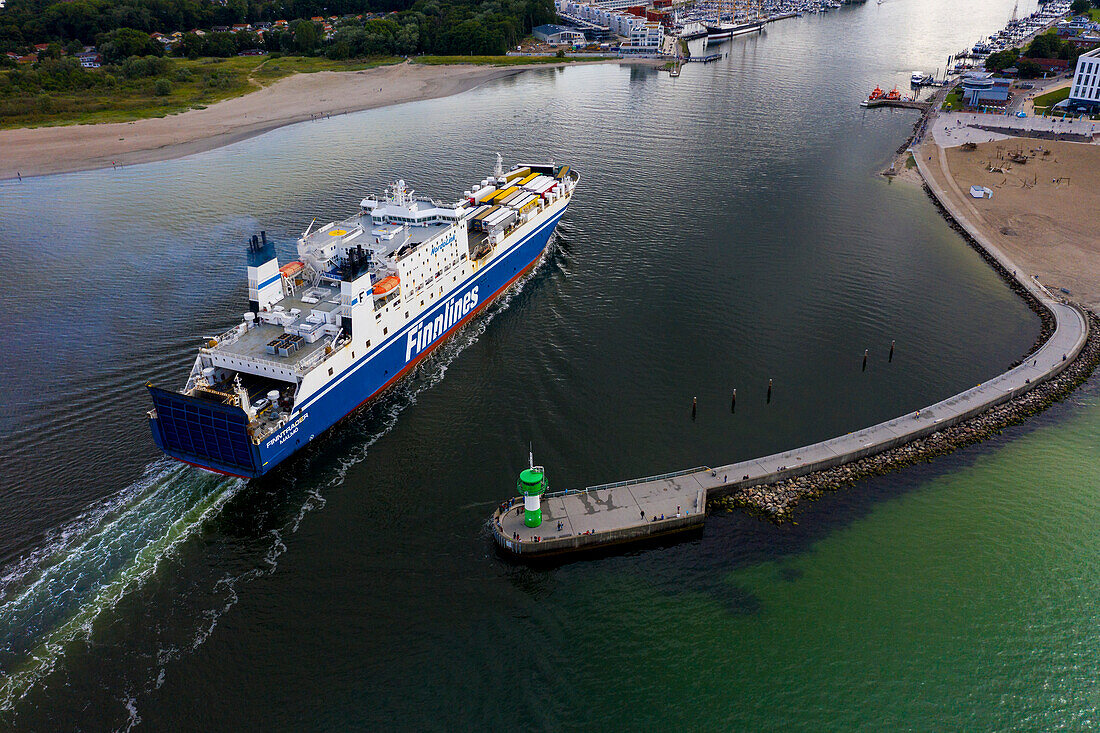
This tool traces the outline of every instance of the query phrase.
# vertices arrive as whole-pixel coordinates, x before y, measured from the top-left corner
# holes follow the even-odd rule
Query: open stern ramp
[[[259,475],[258,454],[249,434],[248,416],[239,406],[224,404],[213,400],[164,390],[149,384],[148,388],[155,407],[149,414],[152,432],[158,447],[167,454],[182,461],[227,474],[248,478]]]

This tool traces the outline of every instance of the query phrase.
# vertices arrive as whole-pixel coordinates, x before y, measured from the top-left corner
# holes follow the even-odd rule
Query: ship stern
[[[240,407],[158,388],[149,383],[148,388],[154,407],[149,413],[149,422],[154,442],[168,456],[194,466],[222,474],[254,479],[262,474],[258,448],[252,441],[248,429],[248,416]]]

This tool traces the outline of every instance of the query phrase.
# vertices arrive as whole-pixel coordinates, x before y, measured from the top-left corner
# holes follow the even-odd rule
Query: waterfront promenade
[[[1053,295],[1037,281],[1025,274],[971,222],[965,211],[956,206],[918,154],[918,168],[936,199],[987,255],[1054,317],[1055,329],[1048,339],[1020,364],[999,375],[927,407],[845,435],[787,451],[740,462],[559,493],[547,497],[547,519],[541,528],[528,528],[514,515],[514,500],[497,509],[490,521],[496,543],[506,550],[522,557],[577,551],[664,533],[653,520],[654,512],[671,518],[671,506],[679,513],[700,511],[709,499],[822,471],[884,452],[958,424],[1021,395],[1061,373],[1083,349],[1089,336],[1089,320],[1080,308]]]
[[[1023,119],[1008,115],[996,115],[962,112],[938,112],[931,124],[930,129],[932,140],[941,147],[951,147],[970,142],[977,143],[1010,139],[1014,137],[1045,137],[1052,138],[1066,136],[1081,142],[1100,141],[1100,123],[1090,120],[1030,116]]]

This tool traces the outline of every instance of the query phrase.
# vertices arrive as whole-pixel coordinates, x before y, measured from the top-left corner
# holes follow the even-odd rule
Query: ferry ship
[[[517,165],[505,174],[499,158],[494,174],[471,186],[455,204],[417,195],[399,180],[382,195],[363,198],[358,214],[316,229],[311,225],[297,242],[298,259],[280,266],[273,243],[263,233],[250,239],[247,255],[249,309],[237,325],[202,345],[183,390],[173,391],[147,385],[154,404],[148,419],[156,445],[168,456],[210,471],[247,478],[262,477],[344,417],[385,390],[532,267],[541,256],[578,183],[579,175],[567,166],[548,164]]]

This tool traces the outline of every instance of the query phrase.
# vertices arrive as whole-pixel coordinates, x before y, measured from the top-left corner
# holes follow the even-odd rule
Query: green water
[[[602,660],[608,675],[583,681],[580,686],[601,685],[608,700],[633,701],[624,707],[648,710],[655,727],[703,725],[708,728],[831,730],[1078,730],[1095,728],[1100,700],[1100,580],[1100,469],[1094,455],[1100,440],[1100,391],[1095,383],[1032,425],[1011,430],[1008,437],[944,460],[929,477],[899,474],[879,480],[862,492],[899,495],[875,503],[865,514],[832,530],[788,558],[753,563],[724,573],[718,586],[703,594],[668,594],[666,584],[657,593],[648,578],[592,578],[606,600],[608,583],[618,585],[619,606],[598,612],[625,626],[625,637],[608,637],[584,622],[595,610],[575,607],[570,623],[593,630],[580,646]],[[665,623],[654,629],[635,610],[663,608]],[[802,511],[802,522],[819,521],[832,510],[816,507]],[[727,517],[711,517],[707,531],[721,532]],[[661,652],[639,665],[648,644]]]

